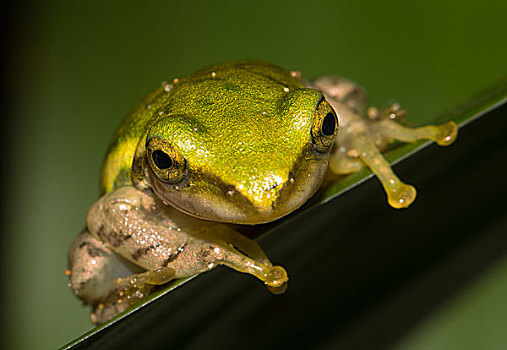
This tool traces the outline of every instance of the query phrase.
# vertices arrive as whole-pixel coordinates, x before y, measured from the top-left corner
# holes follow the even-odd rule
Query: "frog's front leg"
[[[337,113],[341,127],[337,135],[335,151],[330,160],[330,171],[339,174],[348,174],[356,172],[366,165],[380,180],[387,194],[389,204],[395,208],[401,208],[408,207],[414,200],[416,196],[415,188],[402,182],[394,173],[389,164],[383,157],[381,153],[389,144],[395,140],[406,142],[413,142],[423,139],[433,140],[438,144],[443,146],[451,144],[457,137],[457,126],[453,121],[440,125],[432,125],[416,128],[410,128],[402,125],[398,122],[403,119],[405,112],[395,103],[380,111],[375,108],[368,109],[368,119],[362,117],[364,109],[356,106],[364,107],[366,102],[365,94],[361,94],[362,89],[349,80],[335,77],[324,77],[316,80],[312,85],[322,91]]]
[[[166,283],[169,279],[188,277],[198,273],[207,271],[218,265],[225,265],[238,271],[251,274],[259,278],[269,287],[275,288],[275,292],[283,287],[288,278],[284,269],[279,266],[273,266],[257,244],[229,228],[185,215],[175,209],[166,206],[149,195],[132,187],[123,187],[105,195],[91,207],[87,215],[87,224],[90,232],[99,242],[105,242],[108,248],[138,266],[143,267],[147,272],[118,280],[112,288],[113,293],[106,298],[105,304],[114,304],[120,294],[129,295],[146,294],[145,289],[153,285]],[[234,246],[253,256],[247,256],[236,250]]]

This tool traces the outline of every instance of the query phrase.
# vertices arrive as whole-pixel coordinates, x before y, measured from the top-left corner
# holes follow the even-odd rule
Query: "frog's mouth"
[[[197,178],[190,177],[186,186],[180,186],[168,185],[153,178],[151,182],[152,191],[166,204],[172,206],[189,215],[203,219],[221,222],[241,224],[260,224],[276,220],[288,214],[301,206],[316,192],[320,185],[327,169],[327,161],[317,160],[307,163],[307,167],[301,167],[295,171],[291,171],[285,176],[279,176],[279,179],[268,188],[261,188],[250,181],[250,187],[242,183],[235,185],[225,184],[218,178],[211,175],[203,175],[201,172]]]

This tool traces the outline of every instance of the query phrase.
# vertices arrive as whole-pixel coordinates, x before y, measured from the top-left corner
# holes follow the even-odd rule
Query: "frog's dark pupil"
[[[170,168],[173,164],[171,157],[164,152],[160,150],[157,150],[152,153],[152,157],[153,161],[158,168],[163,170],[164,169]]]
[[[325,136],[329,136],[334,134],[335,129],[336,125],[336,120],[334,114],[330,112],[325,117],[322,124],[322,132]]]

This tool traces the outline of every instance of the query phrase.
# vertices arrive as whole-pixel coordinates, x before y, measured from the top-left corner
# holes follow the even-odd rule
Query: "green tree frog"
[[[85,229],[77,236],[70,249],[68,274],[72,291],[93,308],[92,321],[103,323],[151,293],[153,288],[175,279],[191,276],[222,265],[257,277],[275,293],[284,291],[288,278],[285,268],[272,264],[257,243],[238,233],[229,224],[251,225],[273,221],[295,210],[308,200],[319,188],[328,169],[335,174],[353,173],[366,166],[375,173],[386,191],[389,204],[396,208],[406,207],[415,199],[415,190],[398,179],[380,152],[393,140],[411,142],[421,139],[431,139],[442,145],[452,144],[457,134],[457,125],[451,122],[438,126],[410,128],[401,125],[398,120],[406,112],[395,104],[384,110],[367,109],[366,95],[362,88],[347,79],[336,77],[324,77],[311,81],[303,80],[298,72],[287,71],[266,61],[229,61],[210,66],[189,76],[164,83],[141,102],[119,127],[106,154],[101,175],[101,197],[87,212]]]

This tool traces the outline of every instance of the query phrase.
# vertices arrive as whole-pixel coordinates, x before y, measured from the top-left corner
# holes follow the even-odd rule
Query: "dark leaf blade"
[[[197,276],[179,280],[162,290],[155,293],[140,304],[130,309],[108,322],[94,329],[64,346],[63,349],[100,348],[106,348],[116,344],[116,337],[108,337],[109,334],[115,334],[114,328],[123,323],[127,323],[127,330],[130,323],[135,332],[142,328],[142,323],[145,318],[140,321],[139,311],[160,300],[162,296],[180,289],[182,285]],[[473,121],[487,114],[493,110],[507,103],[507,79],[497,84],[449,112],[433,119],[436,124],[448,120],[455,120],[461,128]],[[279,221],[269,228],[268,236],[272,236],[290,221],[305,216],[308,212],[353,188],[362,183],[372,176],[371,172],[365,169],[357,173],[343,178],[332,184],[324,191],[308,206],[288,219]],[[416,153],[431,144],[431,142],[418,142],[413,144],[405,144],[386,153],[386,158],[392,163],[398,162]]]

